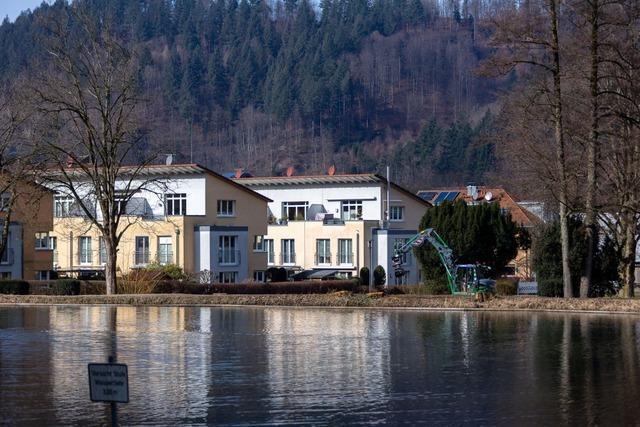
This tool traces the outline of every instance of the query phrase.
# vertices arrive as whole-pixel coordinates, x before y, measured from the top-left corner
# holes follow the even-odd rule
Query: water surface
[[[53,306],[49,307],[0,307],[0,424],[106,424],[109,419],[107,404],[90,403],[86,363],[105,362],[112,348],[116,348],[118,361],[129,366],[130,403],[118,405],[121,424],[213,424],[219,425],[310,424],[467,424],[471,425],[634,424],[640,419],[640,317],[559,314],[432,312],[277,308],[238,308]]]

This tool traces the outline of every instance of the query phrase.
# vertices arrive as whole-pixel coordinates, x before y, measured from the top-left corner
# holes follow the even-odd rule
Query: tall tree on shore
[[[89,19],[82,3],[75,4],[69,9],[63,10],[55,18],[44,23],[47,36],[44,42],[50,60],[44,72],[33,79],[32,89],[35,108],[41,115],[43,132],[42,145],[54,170],[45,175],[44,180],[49,187],[72,196],[76,206],[90,226],[96,227],[103,236],[106,253],[105,273],[107,294],[116,293],[116,261],[120,239],[133,222],[126,215],[126,205],[136,193],[149,186],[150,180],[143,175],[144,168],[153,160],[153,156],[144,156],[139,152],[140,142],[145,132],[141,124],[143,101],[140,97],[136,79],[138,63],[136,56],[122,45],[109,29],[108,19]]]
[[[542,106],[551,119],[550,131],[553,135],[555,156],[554,161],[555,169],[552,174],[556,183],[554,190],[554,196],[558,204],[562,250],[563,281],[564,297],[573,297],[569,260],[569,240],[568,219],[570,214],[569,201],[569,179],[567,169],[567,153],[565,129],[565,99],[563,95],[563,88],[565,73],[563,64],[560,31],[560,0],[540,0],[535,2],[531,2],[527,8],[512,8],[509,12],[505,11],[495,22],[496,30],[492,43],[498,51],[486,65],[485,70],[492,72],[498,72],[505,75],[517,68],[522,72],[529,74],[528,78],[534,88],[533,101]]]

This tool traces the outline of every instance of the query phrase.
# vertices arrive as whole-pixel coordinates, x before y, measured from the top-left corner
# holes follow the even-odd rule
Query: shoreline
[[[68,296],[38,295],[0,295],[0,306],[32,306],[49,305],[62,306],[85,305],[141,306],[262,307],[311,308],[347,308],[394,309],[420,311],[486,311],[503,312],[507,311],[528,312],[561,312],[592,314],[615,314],[640,315],[640,299],[604,298],[596,298],[583,300],[576,298],[568,299],[525,296],[496,297],[486,302],[477,302],[471,297],[445,295],[445,296],[398,295],[375,298],[362,294],[343,295],[335,294],[285,294],[251,295],[218,294],[206,295],[180,294],[145,294],[143,295],[90,295]]]

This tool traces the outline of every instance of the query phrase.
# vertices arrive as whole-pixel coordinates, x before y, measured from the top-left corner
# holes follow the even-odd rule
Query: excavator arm
[[[403,245],[395,250],[392,260],[396,272],[402,272],[401,263],[401,257],[412,249],[424,245],[427,241],[435,248],[442,263],[445,268],[449,287],[453,295],[456,290],[455,267],[453,263],[453,257],[452,250],[433,228],[428,228],[421,231],[411,238]]]

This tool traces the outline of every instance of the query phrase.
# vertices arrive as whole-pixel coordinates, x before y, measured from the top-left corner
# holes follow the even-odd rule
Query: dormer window
[[[54,201],[54,216],[57,218],[62,218],[70,216],[72,206],[74,202],[74,198],[72,196],[62,195],[58,195],[60,196],[55,196]]]
[[[182,216],[187,214],[187,197],[185,193],[179,193],[175,194],[165,194],[165,214],[168,216]]]

